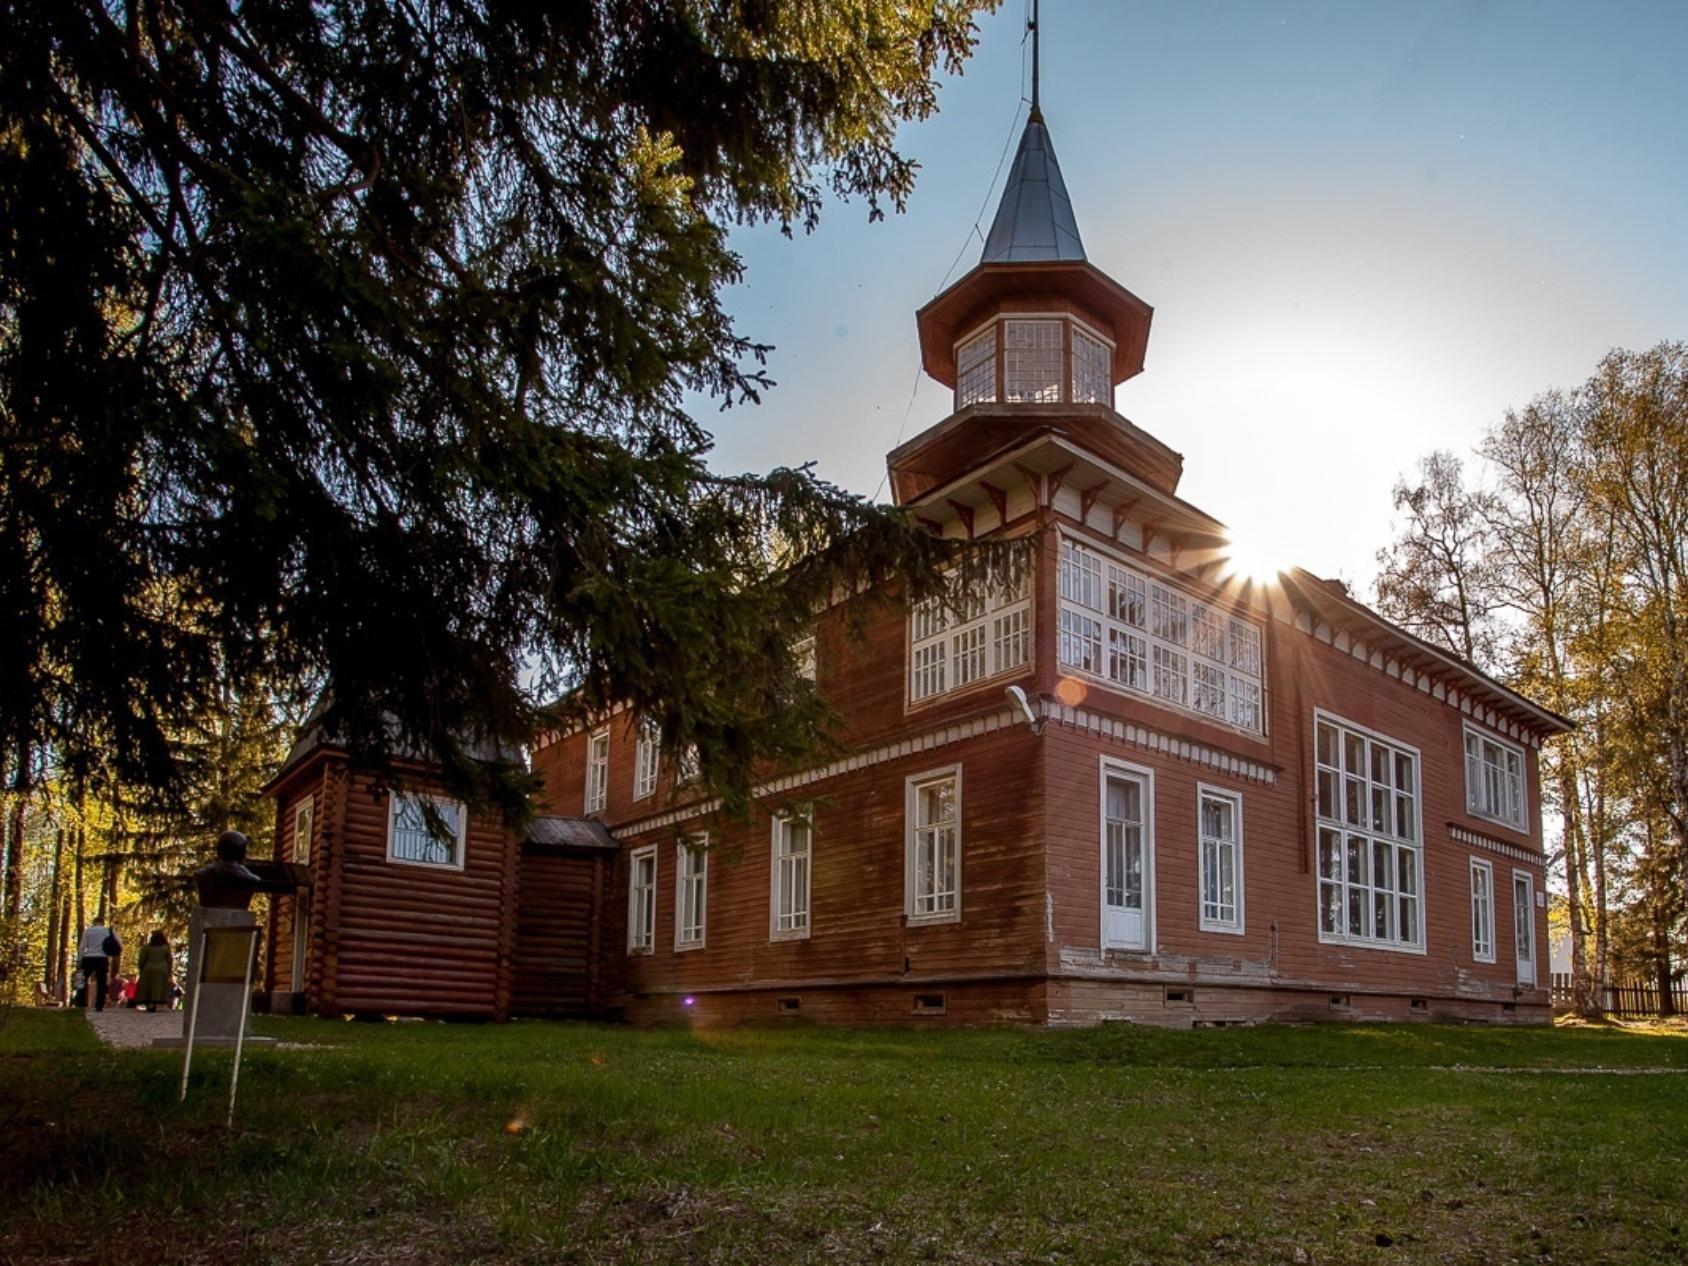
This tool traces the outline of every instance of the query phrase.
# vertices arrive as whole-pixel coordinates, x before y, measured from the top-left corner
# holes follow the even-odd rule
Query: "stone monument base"
[[[250,911],[204,906],[194,909],[190,919],[187,976],[189,991],[184,1008],[181,1037],[154,1039],[154,1046],[181,1048],[193,1026],[195,1047],[235,1046],[244,1014],[251,1008],[251,993],[239,983],[199,982],[202,935],[206,928],[256,928],[256,918]],[[249,1046],[273,1045],[275,1039],[255,1039],[249,1035],[245,1040]],[[256,953],[256,936],[252,940],[252,953]],[[197,1008],[199,1014],[196,1026],[193,1018]]]

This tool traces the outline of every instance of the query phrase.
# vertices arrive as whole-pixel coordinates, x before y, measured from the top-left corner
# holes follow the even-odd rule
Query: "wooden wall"
[[[371,774],[350,767],[342,756],[327,751],[311,758],[278,787],[281,856],[293,858],[292,811],[306,793],[315,797],[310,936],[306,989],[309,1010],[321,1015],[361,1013],[500,1018],[508,1013],[514,945],[517,874],[515,837],[497,820],[470,814],[463,870],[395,863],[387,859],[388,794]],[[274,902],[269,943],[274,947],[265,981],[271,990],[285,991],[290,986],[292,900]],[[408,785],[426,790],[431,786],[423,770],[410,770]]]
[[[707,923],[704,947],[675,950],[676,839],[670,826],[628,837],[617,865],[614,905],[619,906],[624,930],[609,952],[624,965],[627,1014],[636,1021],[681,1021],[707,1011],[746,1019],[748,1003],[724,1000],[738,992],[759,996],[768,1016],[776,1015],[776,992],[824,990],[809,1012],[837,1022],[870,1023],[910,1010],[912,992],[964,981],[1011,981],[992,1004],[1023,1021],[1041,1019],[1026,1002],[1026,981],[1042,975],[1044,904],[1043,855],[1036,836],[1042,807],[1036,781],[1017,776],[1035,760],[1035,741],[1024,726],[1006,726],[841,774],[789,792],[789,800],[814,802],[810,936],[802,940],[773,940],[770,934],[772,835],[770,804],[750,824],[701,822],[710,831]],[[904,916],[905,779],[955,763],[961,768],[961,921],[910,927]],[[628,955],[625,930],[628,852],[647,843],[658,847],[656,941],[651,954]],[[862,989],[869,985],[888,987],[894,997]]]
[[[605,909],[615,862],[614,852],[541,847],[529,844],[520,849],[518,897],[515,912],[515,942],[510,1003],[511,1015],[569,1017],[602,1016],[608,1011],[609,988],[604,969],[610,929],[605,926]]]

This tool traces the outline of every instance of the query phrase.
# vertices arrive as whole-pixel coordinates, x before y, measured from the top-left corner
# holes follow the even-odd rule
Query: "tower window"
[[[1074,402],[1111,404],[1111,354],[1108,345],[1086,333],[1075,325],[1072,330],[1072,398]]]
[[[1004,322],[1004,373],[1005,399],[1010,402],[1059,402],[1063,396],[1063,321],[1056,319],[1011,319]]]
[[[996,328],[994,324],[957,346],[957,369],[956,408],[963,408],[975,403],[996,401]]]

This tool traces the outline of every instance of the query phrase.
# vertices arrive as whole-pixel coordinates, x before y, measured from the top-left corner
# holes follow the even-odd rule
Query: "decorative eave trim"
[[[1276,766],[1237,755],[1219,748],[1175,736],[1088,710],[1045,701],[1040,706],[1041,717],[1124,743],[1142,750],[1264,785],[1275,785],[1278,771]]]
[[[939,726],[904,739],[879,745],[813,768],[780,776],[759,784],[754,793],[755,798],[782,794],[821,781],[1011,727],[1021,720],[1020,715],[1012,708],[1002,708]],[[712,813],[720,808],[719,798],[712,798],[612,827],[611,835],[619,841]]]
[[[1546,862],[1544,855],[1536,851],[1480,833],[1455,822],[1448,822],[1447,827],[1449,837],[1456,842],[1497,854],[1511,860],[1537,866],[1545,870]]]
[[[1040,722],[1052,721],[1165,757],[1259,784],[1275,785],[1278,768],[1219,749],[1096,713],[1041,699],[1036,706]],[[945,724],[898,741],[884,743],[816,767],[771,779],[757,786],[755,798],[786,793],[851,772],[872,767],[1022,724],[1022,715],[1012,708],[1003,708]],[[713,813],[721,807],[718,797],[619,824],[609,830],[614,839],[625,840]]]

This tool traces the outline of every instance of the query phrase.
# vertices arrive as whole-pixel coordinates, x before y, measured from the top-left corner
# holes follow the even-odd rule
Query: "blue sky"
[[[1042,102],[1090,259],[1156,308],[1145,372],[1118,389],[1116,408],[1185,455],[1184,495],[1231,526],[1255,551],[1364,584],[1390,531],[1390,486],[1422,453],[1439,446],[1467,453],[1487,426],[1540,390],[1582,382],[1605,350],[1688,336],[1688,3],[1271,3],[1044,0]],[[881,491],[885,451],[949,413],[948,390],[918,376],[913,311],[976,262],[995,204],[993,173],[1022,122],[1025,0],[1009,0],[981,23],[979,47],[960,78],[944,82],[938,116],[903,130],[901,146],[923,166],[908,213],[871,225],[861,204],[832,205],[816,234],[788,241],[769,228],[735,234],[748,277],[726,296],[744,334],[777,345],[768,370],[780,385],[759,405],[718,414],[699,401],[700,418],[716,434],[715,468],[735,471],[814,461],[821,476],[868,496]]]

